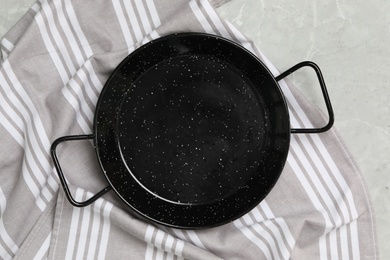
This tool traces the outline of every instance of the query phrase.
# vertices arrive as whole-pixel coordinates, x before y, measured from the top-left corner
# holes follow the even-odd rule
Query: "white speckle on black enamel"
[[[173,227],[191,228],[216,226],[234,220],[257,205],[270,191],[280,174],[288,152],[290,129],[286,104],[274,77],[258,59],[241,47],[216,36],[190,33],[163,37],[138,48],[124,60],[112,74],[102,90],[96,108],[94,123],[94,143],[101,168],[114,191],[128,207],[129,211],[143,218]]]
[[[135,83],[130,95],[126,96],[121,108],[118,131],[121,151],[127,166],[135,177],[148,189],[159,196],[172,201],[183,203],[209,203],[223,198],[244,186],[252,174],[256,172],[260,150],[264,142],[264,112],[258,97],[250,88],[250,82],[241,74],[224,62],[216,58],[204,57],[200,55],[187,55],[158,64],[159,69],[151,68]],[[213,75],[205,68],[212,68]]]

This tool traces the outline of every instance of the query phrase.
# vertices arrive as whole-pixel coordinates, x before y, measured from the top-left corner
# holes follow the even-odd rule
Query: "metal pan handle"
[[[334,115],[333,110],[328,93],[320,68],[314,63],[310,61],[306,61],[299,63],[282,73],[276,77],[276,81],[279,81],[297,70],[303,67],[309,67],[313,68],[316,73],[322,92],[325,102],[328,114],[328,123],[324,127],[318,128],[292,128],[291,133],[297,134],[316,133],[320,133],[324,132],[328,130],[333,126],[334,122]]]
[[[66,196],[69,201],[73,206],[80,207],[84,207],[89,205],[95,201],[113,188],[110,185],[106,187],[102,190],[87,200],[82,202],[76,201],[73,197],[71,193],[64,175],[60,166],[56,152],[56,149],[58,145],[59,144],[66,141],[93,139],[93,135],[89,135],[80,135],[64,136],[59,138],[54,141],[51,147],[51,155],[58,175]]]

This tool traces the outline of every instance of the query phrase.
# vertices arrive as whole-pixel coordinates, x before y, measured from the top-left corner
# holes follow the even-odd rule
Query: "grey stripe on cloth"
[[[106,79],[123,58],[142,44],[171,33],[180,32],[204,32],[220,35],[239,43],[259,57],[276,76],[279,72],[254,45],[233,26],[220,18],[214,8],[226,1],[186,0],[171,1],[155,0],[100,0],[96,1],[68,0],[40,0],[35,3],[21,20],[6,35],[0,45],[2,56],[0,68],[0,135],[2,148],[0,154],[0,259],[291,259],[377,259],[375,230],[373,214],[364,182],[335,130],[319,135],[292,135],[290,151],[285,168],[277,184],[264,201],[243,217],[223,226],[204,230],[180,230],[151,224],[138,219],[127,213],[122,202],[111,192],[87,207],[79,208],[72,207],[65,198],[49,155],[50,144],[59,136],[91,133],[95,106]],[[86,199],[107,185],[100,171],[92,145],[88,140],[67,144],[61,144],[57,150],[72,192],[78,200]],[[321,126],[326,120],[320,111],[307,101],[287,80],[279,82],[290,108],[291,123],[293,127]]]

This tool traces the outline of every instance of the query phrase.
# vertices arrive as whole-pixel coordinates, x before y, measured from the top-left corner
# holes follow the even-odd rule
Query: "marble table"
[[[388,244],[390,240],[390,62],[390,15],[390,2],[384,0],[359,2],[350,0],[304,1],[289,1],[235,0],[219,7],[219,13],[226,19],[230,21],[255,42],[262,51],[281,71],[302,60],[311,60],[317,63],[323,71],[335,111],[335,127],[342,137],[366,181],[373,203],[376,217],[379,251],[382,259],[390,259],[390,248]],[[320,95],[310,88],[310,80],[298,74],[292,79],[306,95],[310,99],[321,107]]]
[[[379,250],[382,259],[390,259],[390,248],[387,243],[390,239],[390,100],[390,15],[390,2],[385,0],[369,1],[338,0],[316,1],[286,1],[276,0],[272,1],[254,0],[232,0],[217,9],[221,16],[232,23],[240,30],[255,42],[265,55],[282,71],[303,60],[315,61],[321,68],[326,81],[335,112],[336,121],[335,126],[364,176],[372,199],[376,215]],[[34,0],[1,0],[0,9],[0,39],[11,28],[32,4]],[[323,107],[320,93],[310,85],[316,81],[302,72],[294,74],[291,79],[311,101]]]

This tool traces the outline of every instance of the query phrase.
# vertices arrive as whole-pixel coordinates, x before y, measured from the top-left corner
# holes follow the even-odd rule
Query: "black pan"
[[[264,64],[245,48],[229,40],[213,35],[194,33],[168,35],[140,47],[121,62],[109,78],[100,94],[95,113],[93,134],[61,137],[54,142],[51,149],[53,159],[67,198],[75,206],[87,206],[111,189],[123,200],[131,212],[153,222],[173,227],[190,229],[217,226],[233,220],[248,212],[263,200],[274,186],[283,169],[289,149],[290,133],[319,133],[327,130],[333,125],[333,111],[319,67],[310,61],[301,63],[275,78]],[[317,74],[329,114],[329,122],[324,128],[308,129],[290,129],[288,108],[277,81],[303,66],[311,66]],[[73,199],[57,159],[56,148],[61,141],[93,139],[98,160],[109,185],[89,200],[80,203]]]

